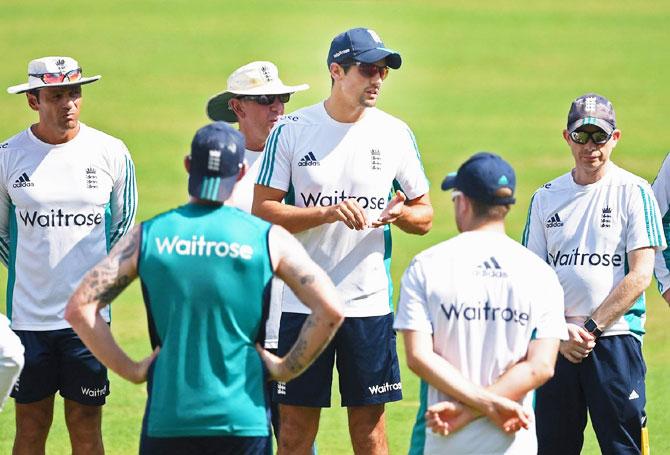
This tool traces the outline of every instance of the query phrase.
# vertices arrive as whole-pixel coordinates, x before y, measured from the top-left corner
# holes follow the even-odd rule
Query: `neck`
[[[40,122],[31,126],[31,130],[34,135],[43,142],[49,144],[62,144],[70,141],[74,139],[80,130],[80,125],[78,122],[75,128],[63,130],[54,130],[50,129]]]
[[[606,175],[607,169],[607,163],[597,169],[593,170],[586,170],[575,167],[571,172],[574,182],[580,185],[586,185],[595,183],[602,179]]]
[[[247,150],[259,152],[263,151],[266,141],[267,137],[260,137],[256,136],[246,124],[240,123],[239,130],[245,138],[245,147]]]
[[[189,201],[189,203],[193,204],[206,206],[219,207],[223,205],[223,203],[218,201],[214,201],[202,199],[192,196],[190,196]]]
[[[504,221],[500,220],[493,221],[484,219],[482,220],[473,219],[470,224],[464,231],[487,231],[496,232],[504,234],[506,233]]]
[[[343,97],[339,95],[333,87],[331,95],[324,103],[324,107],[329,116],[336,121],[343,123],[354,123],[360,120],[365,114],[367,108],[358,104],[351,104]]]

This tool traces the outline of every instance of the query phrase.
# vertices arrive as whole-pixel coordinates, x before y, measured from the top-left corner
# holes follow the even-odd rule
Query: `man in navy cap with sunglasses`
[[[270,132],[255,189],[253,213],[284,227],[296,235],[311,256],[332,278],[345,304],[345,322],[331,345],[300,379],[276,385],[275,397],[280,404],[281,427],[279,451],[288,454],[308,453],[317,432],[321,407],[329,407],[333,365],[337,363],[343,406],[348,407],[349,429],[355,453],[378,454],[388,453],[384,419],[384,403],[400,400],[402,396],[392,312],[390,269],[391,248],[390,223],[409,233],[424,234],[431,228],[433,212],[428,195],[428,186],[413,134],[405,123],[375,107],[388,71],[402,66],[400,54],[386,47],[377,33],[367,28],[355,28],[337,35],[332,42],[326,60],[332,83],[330,96],[324,101],[287,116]],[[279,354],[284,355],[296,339],[310,311],[286,288],[282,298],[282,314],[279,335]]]
[[[64,399],[65,417],[73,453],[102,454],[101,409],[110,390],[106,369],[86,348],[63,316],[67,300],[87,270],[97,263],[133,227],[137,198],[133,161],[124,143],[79,121],[82,98],[82,85],[97,81],[101,76],[85,77],[78,62],[69,57],[45,57],[31,61],[28,66],[28,82],[7,88],[11,94],[27,93],[28,106],[38,114],[38,122],[0,145],[0,258],[8,268],[7,312],[12,327],[25,347],[25,366],[12,393],[16,403],[16,430],[14,454],[44,453],[46,440],[53,417],[54,397],[57,390]],[[109,324],[111,311],[106,307],[101,310],[101,317]]]
[[[575,165],[571,171],[544,185],[533,195],[522,242],[547,262],[556,272],[564,290],[565,314],[570,339],[561,342],[555,377],[537,391],[536,410],[539,454],[577,454],[581,451],[588,412],[603,453],[640,453],[642,430],[646,422],[645,407],[645,366],[641,350],[645,318],[645,290],[651,282],[655,252],[666,247],[659,210],[651,188],[645,180],[618,167],[609,158],[621,137],[612,103],[604,97],[591,92],[573,101],[563,136],[572,152]]]

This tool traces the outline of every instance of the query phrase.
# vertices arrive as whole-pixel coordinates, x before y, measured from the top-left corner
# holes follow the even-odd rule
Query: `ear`
[[[27,101],[28,103],[30,108],[35,111],[38,111],[39,107],[39,102],[38,98],[34,95],[30,93],[26,92]]]
[[[336,81],[341,80],[345,75],[344,70],[342,66],[336,63],[331,63],[329,66],[329,71],[332,78]]]
[[[242,167],[240,170],[239,174],[238,174],[236,182],[239,182],[246,174],[249,168],[248,164],[245,162],[244,162]]]
[[[243,107],[243,106],[240,100],[235,98],[231,98],[228,102],[228,107],[229,105],[230,110],[234,112],[238,119],[243,118],[245,117],[245,113]]]
[[[611,140],[612,139],[614,139],[615,143],[614,145],[616,145],[620,139],[621,137],[621,131],[617,129],[615,129],[612,134]]]
[[[565,141],[569,144],[570,144],[570,137],[568,132],[567,129],[564,129],[563,132],[563,137]]]
[[[191,155],[186,155],[184,158],[184,166],[187,172],[187,173],[191,174],[190,173]]]

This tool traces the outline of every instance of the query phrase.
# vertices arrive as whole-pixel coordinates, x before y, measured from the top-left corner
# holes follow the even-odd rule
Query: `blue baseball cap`
[[[365,63],[373,63],[382,59],[386,59],[386,64],[393,69],[397,69],[401,66],[402,60],[400,54],[393,50],[385,47],[381,39],[377,33],[370,29],[364,28],[353,28],[338,35],[332,40],[327,59],[327,64],[329,68],[331,63],[341,63],[353,60]]]
[[[510,164],[497,155],[487,152],[479,152],[472,156],[460,166],[457,172],[448,174],[443,181],[441,186],[442,190],[456,189],[463,192],[466,196],[489,205],[506,205],[515,203],[514,195],[516,180],[514,171]],[[495,194],[500,188],[509,188],[512,192],[512,196],[502,197]]]
[[[245,143],[244,138],[240,132],[223,121],[217,121],[201,128],[196,132],[191,145],[188,191],[191,196],[201,199],[222,202],[229,198],[243,165],[245,150]]]
[[[594,125],[600,128],[608,134],[611,134],[616,128],[616,121],[615,112],[612,103],[606,98],[593,92],[579,97],[572,102],[570,110],[568,114],[567,127],[568,133],[572,133],[582,126],[590,124]]]

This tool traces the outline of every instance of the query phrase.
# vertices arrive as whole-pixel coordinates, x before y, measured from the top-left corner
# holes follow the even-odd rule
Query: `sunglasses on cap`
[[[40,79],[43,83],[48,84],[56,84],[64,82],[66,79],[70,82],[76,82],[82,78],[82,72],[81,68],[79,68],[63,73],[59,72],[55,73],[29,74],[29,76],[35,77]]]
[[[573,131],[570,135],[571,139],[576,143],[581,144],[586,144],[590,139],[596,144],[604,144],[608,142],[611,137],[611,135],[600,129],[596,131],[591,132],[581,131]]]
[[[257,104],[265,106],[273,104],[277,98],[278,98],[281,103],[287,103],[290,99],[291,94],[285,93],[286,94],[272,95],[246,95],[238,96],[237,99],[244,100],[250,100],[256,102]]]
[[[389,67],[385,65],[381,66],[376,65],[373,63],[367,63],[355,61],[353,62],[340,64],[344,67],[357,66],[359,73],[368,78],[371,78],[378,74],[380,79],[384,80],[388,76],[389,72]]]

